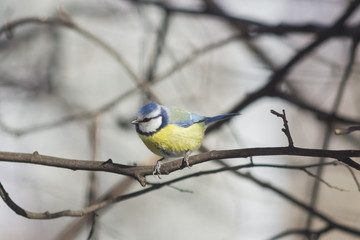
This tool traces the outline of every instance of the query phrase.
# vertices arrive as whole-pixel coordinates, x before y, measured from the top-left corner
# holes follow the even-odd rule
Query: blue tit
[[[188,160],[190,152],[199,149],[203,140],[205,131],[208,125],[214,122],[220,121],[238,115],[237,113],[232,113],[211,117],[207,117],[188,112],[179,108],[163,106],[155,102],[152,102],[145,105],[138,111],[136,120],[130,122],[135,125],[137,133],[146,146],[155,154],[164,157],[157,162],[154,172],[154,174],[160,174],[160,161],[169,157],[178,157],[183,156],[186,164],[189,168],[189,164]]]

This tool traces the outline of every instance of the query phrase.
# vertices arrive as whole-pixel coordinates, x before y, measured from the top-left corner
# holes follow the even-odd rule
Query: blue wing
[[[188,112],[176,107],[167,107],[163,106],[168,114],[168,123],[171,124],[175,124],[182,127],[188,127],[194,124],[195,123],[202,122],[206,125],[219,121],[227,119],[240,114],[236,113],[230,113],[216,116],[212,117],[207,117]]]
[[[196,123],[200,122],[205,121],[206,117],[202,116],[192,113],[188,112],[176,107],[165,107],[167,111],[169,116],[168,123],[171,124],[175,124],[182,127],[188,127]]]

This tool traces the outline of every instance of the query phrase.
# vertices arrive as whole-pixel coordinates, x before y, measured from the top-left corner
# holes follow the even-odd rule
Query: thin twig
[[[276,110],[270,110],[272,111],[270,112],[278,117],[282,118],[283,122],[284,128],[282,128],[282,130],[286,136],[288,140],[288,145],[290,148],[294,147],[293,139],[292,139],[288,124],[288,121],[286,117],[285,111],[283,108],[282,112],[284,112],[281,114],[275,111]]]
[[[314,178],[318,181],[324,184],[330,188],[335,189],[341,191],[345,191],[347,190],[334,186],[327,182],[325,180],[309,171],[307,169],[303,169],[304,172],[310,176]],[[324,164],[320,164],[319,166],[324,166]]]
[[[360,185],[359,181],[356,176],[352,168],[345,164],[341,162],[339,163],[341,164],[348,169],[356,185],[359,192],[360,192]]]
[[[230,37],[226,38],[216,42],[208,44],[201,48],[195,50],[174,65],[168,70],[164,73],[157,77],[154,81],[154,82],[158,82],[162,80],[166,79],[176,72],[180,70],[187,65],[188,65],[202,55],[211,51],[227,45],[228,44],[234,41],[242,38],[242,36],[238,34],[235,35]]]
[[[336,135],[343,135],[348,134],[355,131],[359,131],[360,130],[360,126],[350,126],[352,127],[345,128],[335,129],[334,132]]]

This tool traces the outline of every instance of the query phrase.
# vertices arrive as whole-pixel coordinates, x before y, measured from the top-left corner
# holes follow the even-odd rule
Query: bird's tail
[[[224,120],[232,117],[235,116],[240,115],[237,113],[227,113],[229,114],[225,114],[212,117],[206,117],[204,121],[205,125],[207,125],[211,123]]]

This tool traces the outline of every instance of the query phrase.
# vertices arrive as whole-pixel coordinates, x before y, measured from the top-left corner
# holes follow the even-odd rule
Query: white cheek
[[[139,124],[139,127],[140,131],[145,132],[154,132],[161,126],[162,122],[162,117],[158,117],[158,118],[151,119],[151,120],[147,122],[143,122]]]

